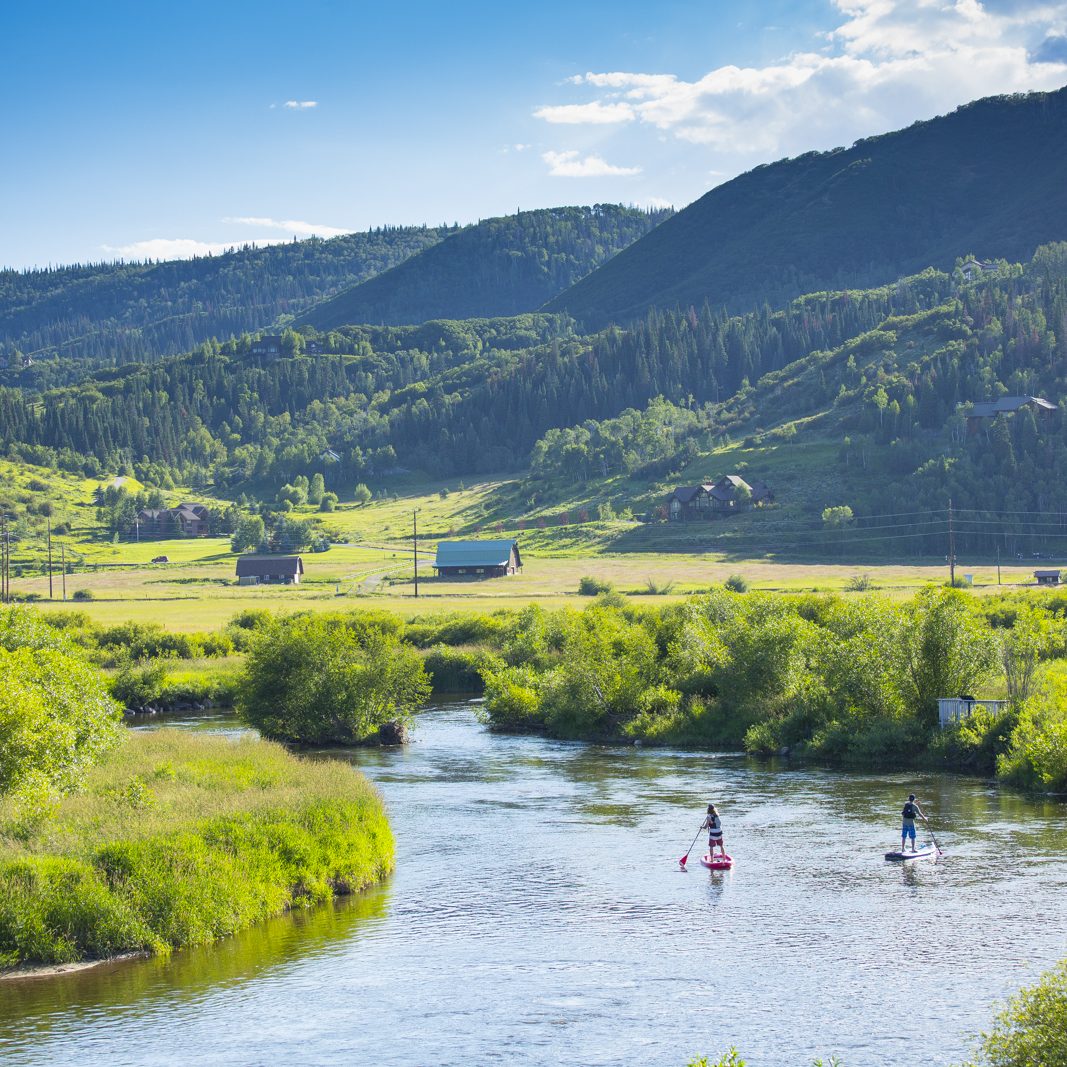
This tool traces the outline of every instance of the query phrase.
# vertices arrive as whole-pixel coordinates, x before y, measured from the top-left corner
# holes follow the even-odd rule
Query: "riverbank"
[[[361,775],[342,763],[297,758],[278,745],[248,737],[235,739],[164,730],[129,734],[118,750],[90,773],[84,790],[31,817],[8,800],[0,805],[0,969],[112,958],[132,951],[165,954],[175,948],[211,943],[271,916],[364,889],[385,877],[394,866],[394,842],[379,795]]]

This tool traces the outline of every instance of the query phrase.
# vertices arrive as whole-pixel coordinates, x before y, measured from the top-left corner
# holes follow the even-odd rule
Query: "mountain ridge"
[[[651,308],[699,306],[705,301],[737,314],[766,302],[776,307],[808,291],[876,286],[930,266],[947,269],[955,259],[978,249],[989,256],[1025,261],[1039,245],[1067,238],[1067,90],[984,98],[946,115],[826,152],[813,152],[761,166],[716,187],[544,306],[544,311],[569,313],[589,328],[631,320]]]
[[[646,210],[599,203],[590,207],[561,207],[528,211],[482,220],[417,253],[396,266],[329,299],[303,313],[295,323],[326,330],[345,325],[415,325],[429,320],[504,317],[533,311],[671,215],[671,210]]]

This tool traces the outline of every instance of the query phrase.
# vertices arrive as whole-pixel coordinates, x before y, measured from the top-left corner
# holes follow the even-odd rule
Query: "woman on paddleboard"
[[[701,828],[707,828],[709,837],[708,843],[709,851],[709,858],[714,858],[714,851],[717,845],[723,857],[726,858],[721,821],[714,804],[709,804],[707,808],[707,815]]]
[[[912,853],[916,851],[916,841],[915,818],[921,818],[925,823],[926,817],[916,801],[915,794],[911,793],[903,807],[902,812],[902,830],[901,853],[905,852],[905,843],[910,837]]]

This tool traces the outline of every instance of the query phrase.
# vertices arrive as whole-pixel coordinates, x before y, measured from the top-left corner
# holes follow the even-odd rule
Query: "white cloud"
[[[599,101],[594,101],[590,103],[541,107],[534,112],[535,116],[551,123],[564,124],[608,124],[633,121],[635,117],[633,109],[629,104],[622,102],[605,104]]]
[[[351,232],[350,229],[335,227],[298,220],[277,220],[267,217],[226,217],[222,221],[227,223],[253,226],[284,231],[288,234],[300,237],[308,237],[312,236],[327,237],[339,236]]]
[[[591,154],[582,158],[577,151],[567,151],[561,152],[547,151],[542,154],[542,158],[549,166],[550,176],[579,177],[627,176],[635,175],[641,172],[641,167],[623,167],[610,164],[597,154]]]
[[[283,108],[293,110],[306,110],[316,108],[319,102],[312,100],[306,100],[302,101],[296,100],[286,100],[282,106]]]
[[[761,67],[721,66],[690,82],[672,74],[616,71],[575,74],[567,83],[597,92],[594,101],[539,107],[533,114],[547,121],[595,125],[630,120],[656,128],[681,141],[711,146],[732,174],[756,162],[814,148],[828,148],[951,110],[963,102],[992,94],[1058,89],[1067,79],[1067,51],[1062,46],[1064,5],[969,0],[832,0],[840,18],[824,35],[824,50],[795,53]]]
[[[117,246],[106,244],[101,245],[102,250],[108,254],[124,259],[135,260],[165,260],[184,259],[222,253],[234,248],[234,242],[208,242],[184,238],[153,238]],[[265,241],[258,241],[255,243],[267,243],[285,238],[270,238]]]

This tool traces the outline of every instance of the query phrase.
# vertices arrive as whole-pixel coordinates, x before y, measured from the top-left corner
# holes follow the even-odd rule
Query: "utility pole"
[[[9,565],[10,545],[6,511],[0,514],[0,535],[2,535],[2,551],[0,551],[0,602],[7,603],[10,598],[10,574]]]
[[[955,562],[956,564],[954,533],[953,514],[952,501],[950,497],[948,504],[948,536],[949,554],[948,558],[950,573],[950,586],[955,587]]]
[[[997,548],[997,566],[998,586],[1002,585],[1001,584],[1001,552],[999,542]]]
[[[49,586],[49,600],[54,599],[53,594],[53,562],[50,517],[46,517],[47,531],[48,576]]]
[[[66,600],[66,577],[65,548],[65,543],[61,543],[60,547],[61,549],[62,584],[62,598],[65,603]]]
[[[417,513],[418,509],[413,509],[413,552],[414,574],[414,595],[416,599],[419,595],[418,588],[418,556],[417,533]]]

